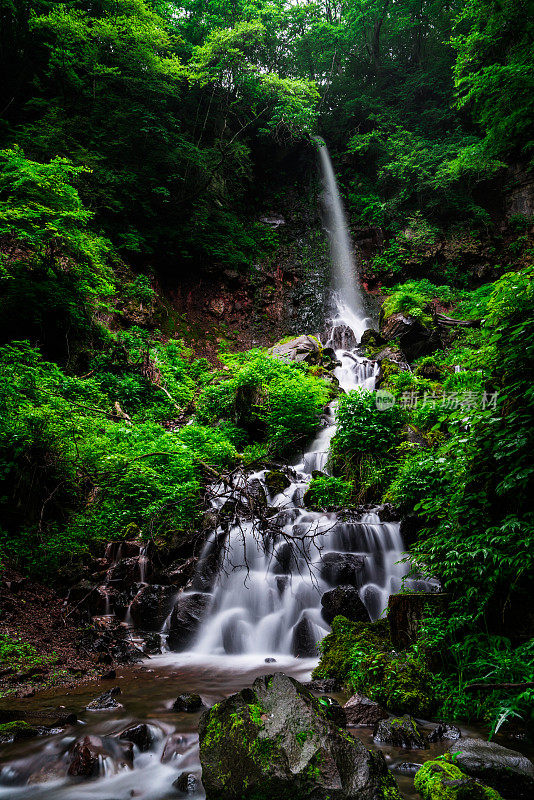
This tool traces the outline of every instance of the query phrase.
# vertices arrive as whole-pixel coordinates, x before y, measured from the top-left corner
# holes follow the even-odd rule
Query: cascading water
[[[310,511],[304,507],[304,496],[314,470],[328,471],[328,454],[331,440],[335,433],[335,407],[330,407],[324,419],[324,425],[299,464],[286,471],[290,486],[272,495],[266,484],[266,471],[236,478],[236,489],[260,485],[265,492],[270,509],[269,524],[254,518],[235,520],[229,529],[210,603],[194,647],[197,654],[290,654],[303,657],[316,655],[316,643],[330,630],[321,609],[321,597],[327,591],[341,584],[347,584],[357,589],[371,619],[377,619],[385,611],[390,593],[398,592],[408,567],[399,563],[404,549],[397,522],[382,522],[376,512],[353,517]],[[363,332],[371,323],[366,317],[341,199],[326,144],[318,140],[324,192],[324,206],[332,256],[335,314],[330,324],[326,344],[334,349],[339,365],[334,371],[341,388],[346,391],[361,388],[374,389],[378,364],[361,357],[357,346]],[[221,484],[213,505],[219,510],[224,503],[228,487]],[[205,558],[212,558],[213,542],[224,532],[219,528],[205,548]]]

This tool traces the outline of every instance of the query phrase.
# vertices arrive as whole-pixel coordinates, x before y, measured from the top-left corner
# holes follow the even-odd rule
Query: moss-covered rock
[[[32,738],[38,735],[39,731],[34,727],[30,726],[27,722],[21,720],[17,720],[6,723],[0,725],[0,743],[6,743],[23,739]]]
[[[407,749],[424,749],[428,748],[428,744],[427,739],[422,732],[413,718],[408,715],[400,717],[392,717],[378,721],[375,727],[373,737],[375,742],[387,744],[397,747],[401,747]]]
[[[333,619],[331,633],[324,638],[320,645],[322,656],[319,664],[315,669],[312,675],[313,679],[334,679],[342,685],[348,686],[350,673],[353,666],[353,652],[357,645],[362,647],[383,650],[391,650],[391,644],[388,620],[380,620],[374,623],[360,622],[352,622],[341,615]]]
[[[265,475],[265,484],[271,497],[272,497],[284,491],[290,484],[288,477],[281,471],[277,470],[270,470]]]
[[[414,781],[415,788],[424,800],[501,800],[501,796],[497,792],[465,774],[455,765],[447,761],[427,761],[416,773]]]
[[[201,718],[199,732],[201,761],[207,800],[323,800],[327,797],[331,800],[400,800],[400,794],[381,753],[372,753],[359,741],[337,726],[330,717],[328,707],[295,680],[280,673],[258,678],[250,689],[245,689],[211,708]]]

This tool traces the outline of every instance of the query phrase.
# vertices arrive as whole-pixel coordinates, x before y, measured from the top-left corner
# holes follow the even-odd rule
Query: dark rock
[[[447,594],[436,592],[418,592],[408,593],[390,595],[388,602],[388,617],[393,645],[399,649],[405,649],[415,642],[420,625],[424,617],[426,606],[431,605],[437,612],[446,610],[449,598]]]
[[[102,739],[98,736],[90,735],[76,741],[72,747],[70,753],[70,761],[67,773],[69,776],[76,777],[90,778],[98,776],[100,770],[101,760],[105,753]]]
[[[297,800],[377,800],[400,800],[400,795],[382,754],[369,752],[360,741],[343,732],[329,719],[320,702],[297,681],[280,673],[258,678],[251,687],[218,703],[201,717],[199,731],[202,778],[208,800],[232,800],[243,797],[290,798]]]
[[[312,692],[323,693],[338,692],[341,688],[340,684],[334,679],[316,679],[303,684],[305,688]]]
[[[289,487],[291,482],[283,472],[276,470],[271,470],[265,474],[265,483],[271,497],[273,497],[282,492]]]
[[[331,721],[339,727],[344,728],[347,724],[347,718],[343,707],[334,698],[328,697],[319,698],[319,701],[323,707],[326,714]]]
[[[301,658],[313,657],[318,655],[317,638],[314,632],[314,626],[306,616],[302,616],[298,623],[293,628],[291,651],[294,656]]]
[[[106,604],[105,599],[101,594],[98,586],[85,579],[84,579],[70,589],[67,596],[67,602],[79,611],[85,611],[92,615],[104,612]]]
[[[296,565],[296,560],[292,545],[288,542],[283,542],[276,550],[274,554],[273,564],[271,568],[273,573],[282,573],[288,575]]]
[[[352,726],[363,726],[374,727],[379,721],[388,717],[388,712],[384,709],[376,702],[362,695],[354,694],[343,707],[346,715],[347,725]]]
[[[150,728],[147,724],[143,723],[128,728],[119,735],[119,739],[129,741],[136,745],[141,752],[146,752],[151,748],[155,740]]]
[[[421,357],[430,355],[442,346],[438,331],[425,327],[418,319],[398,313],[394,313],[382,324],[381,332],[387,341],[398,340],[399,346],[406,359],[411,362]]]
[[[284,576],[277,576],[275,580],[276,586],[278,591],[281,596],[289,584],[290,582],[290,576],[282,575]]]
[[[167,737],[161,758],[161,762],[165,764],[172,762],[189,750],[197,738],[196,735],[175,733]]]
[[[109,570],[107,576],[107,582],[114,588],[121,590],[127,590],[132,584],[141,581],[141,568],[140,559],[144,558],[143,572],[144,570],[144,581],[149,581],[153,571],[153,565],[151,560],[146,556],[139,556],[128,558],[122,558],[112,565]]]
[[[376,512],[381,522],[396,522],[399,520],[400,516],[398,509],[388,503],[376,508]]]
[[[184,561],[177,562],[173,564],[167,569],[163,570],[160,574],[161,582],[172,585],[176,588],[184,588],[190,580],[194,577],[197,567],[199,559],[195,556],[191,556]]]
[[[183,650],[190,645],[193,640],[202,617],[210,602],[210,595],[204,593],[196,592],[180,595],[173,609],[170,620],[170,627],[168,639],[168,644],[171,649],[177,651]]]
[[[330,330],[330,343],[335,350],[353,350],[357,345],[356,337],[353,330],[348,326],[344,324],[337,324]]]
[[[0,723],[10,722],[22,720],[34,727],[63,728],[76,724],[78,720],[76,714],[62,711],[61,710],[53,711],[29,710],[25,711],[18,709],[0,709]]]
[[[161,635],[155,632],[144,634],[144,641],[143,652],[149,655],[156,655],[162,653],[161,642]]]
[[[422,765],[418,763],[410,762],[400,762],[402,763],[393,764],[391,768],[392,771],[399,774],[409,776],[414,776],[418,772]]]
[[[257,478],[247,481],[246,494],[249,499],[249,503],[253,512],[257,514],[264,512],[267,506],[267,499],[264,487],[260,480]]]
[[[352,586],[358,588],[363,584],[363,569],[365,561],[365,557],[350,553],[330,552],[322,555],[320,571],[321,577],[328,583],[334,586],[345,585]]]
[[[114,669],[110,669],[102,674],[100,677],[101,680],[112,680],[116,678],[116,670]]]
[[[144,630],[155,631],[160,630],[171,609],[172,600],[177,592],[173,586],[147,585],[141,588],[132,601],[130,608],[130,612],[132,620],[135,626]]]
[[[419,729],[414,719],[407,714],[401,717],[391,717],[381,720],[376,724],[373,735],[374,742],[386,744],[407,749],[426,749],[428,745],[426,738]]]
[[[411,513],[401,518],[400,531],[405,548],[409,549],[418,539],[420,531],[425,527],[425,520],[414,513]]]
[[[370,618],[366,608],[362,601],[356,588],[352,586],[339,586],[334,589],[324,593],[321,599],[322,615],[326,622],[330,625],[336,616],[343,616],[353,622],[362,621],[368,622]]]
[[[534,764],[525,756],[518,752],[481,739],[467,738],[460,740],[449,749],[449,753],[454,754],[454,762],[461,770],[474,778],[479,779],[511,800],[531,800],[534,796]]]
[[[379,347],[386,344],[387,340],[377,331],[369,328],[364,331],[361,338],[360,343],[363,346]]]
[[[200,696],[196,694],[188,694],[186,693],[179,696],[174,702],[172,706],[172,710],[178,712],[194,713],[200,710],[203,706],[203,704]]]
[[[265,658],[265,663],[276,663],[276,659],[271,657]]]
[[[451,740],[451,741],[460,739],[462,735],[460,729],[457,727],[448,723],[439,723],[430,733],[427,740],[431,743],[435,743],[444,740]]]
[[[173,783],[173,787],[179,792],[186,795],[198,795],[200,792],[200,786],[201,778],[200,773],[189,773],[183,772]]]
[[[225,546],[227,535],[224,531],[213,534],[208,541],[203,551],[196,570],[192,583],[192,589],[197,592],[209,592],[213,587],[214,582],[217,575],[221,556]]]
[[[103,710],[108,710],[121,707],[121,705],[115,698],[122,693],[120,687],[116,686],[100,695],[92,701],[86,706],[86,710],[94,710],[98,711]]]
[[[0,743],[10,743],[16,741],[33,738],[39,735],[39,728],[29,725],[25,720],[15,720],[0,724]]]

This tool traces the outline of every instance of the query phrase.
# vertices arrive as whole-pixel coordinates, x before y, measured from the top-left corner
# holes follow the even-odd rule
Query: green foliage
[[[348,685],[353,664],[353,653],[356,647],[364,650],[370,648],[374,649],[387,650],[392,648],[387,620],[381,620],[373,623],[353,622],[342,616],[334,617],[331,632],[320,641],[321,661],[312,674],[312,678],[332,678],[342,685]]]
[[[35,647],[29,642],[21,640],[17,638],[13,638],[5,634],[0,634],[0,663],[4,668],[8,668],[18,671],[24,671],[48,663],[54,658],[54,654],[46,657],[39,655]]]
[[[253,440],[265,441],[271,453],[284,453],[292,450],[307,437],[313,434],[318,424],[320,412],[329,399],[329,389],[326,383],[313,375],[311,369],[305,364],[285,363],[259,350],[254,350],[247,353],[222,357],[228,372],[221,375],[221,382],[207,387],[200,398],[197,407],[197,417],[202,422],[213,423],[219,420],[228,420],[245,430]]]
[[[352,483],[341,478],[323,475],[319,475],[311,480],[306,494],[305,501],[308,506],[324,509],[347,506],[351,499],[353,491],[353,487]]]
[[[340,398],[339,405],[336,416],[338,426],[333,441],[333,458],[343,457],[348,459],[359,458],[362,454],[379,455],[385,455],[390,452],[398,440],[399,431],[403,421],[403,415],[398,406],[382,409],[377,408],[376,399],[374,392],[362,390],[354,390]]]

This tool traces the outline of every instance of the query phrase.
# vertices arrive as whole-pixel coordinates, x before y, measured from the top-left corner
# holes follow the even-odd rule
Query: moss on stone
[[[30,725],[26,722],[21,720],[16,720],[4,724],[0,724],[0,740],[6,741],[27,738],[31,738],[38,735],[38,730]]]
[[[424,800],[501,800],[499,793],[463,773],[458,767],[446,760],[427,761],[416,774],[414,784],[416,790]]]
[[[349,677],[353,664],[353,652],[356,647],[379,649],[391,649],[391,644],[389,624],[386,620],[380,620],[374,623],[352,622],[341,616],[337,616],[332,623],[332,631],[322,641],[320,646],[322,654],[320,662],[312,674],[313,679],[333,678],[343,685],[348,685]]]

